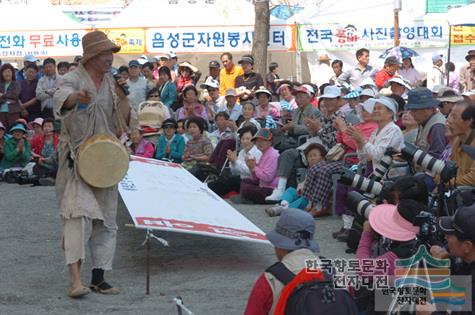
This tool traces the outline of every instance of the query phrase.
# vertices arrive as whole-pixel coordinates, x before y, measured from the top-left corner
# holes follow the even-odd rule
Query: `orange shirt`
[[[235,80],[237,76],[245,74],[243,70],[240,66],[234,65],[233,64],[233,68],[228,72],[225,68],[221,68],[219,77],[220,83],[220,95],[224,96],[227,89],[230,89],[235,88]]]

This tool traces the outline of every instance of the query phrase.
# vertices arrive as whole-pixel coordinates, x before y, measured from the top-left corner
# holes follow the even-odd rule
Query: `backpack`
[[[280,295],[279,300],[276,305],[275,314],[290,315],[347,314],[354,315],[358,314],[358,310],[354,301],[350,294],[345,290],[334,290],[332,277],[326,273],[320,271],[308,272],[305,268],[297,275],[293,274],[283,263],[279,262],[266,269],[266,272],[268,272],[285,285]]]

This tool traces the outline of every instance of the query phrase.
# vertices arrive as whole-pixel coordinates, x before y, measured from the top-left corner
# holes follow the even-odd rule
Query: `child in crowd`
[[[288,208],[295,208],[304,210],[308,206],[309,200],[302,196],[301,197],[301,192],[304,186],[304,180],[297,185],[297,188],[291,187],[287,188],[282,197],[280,204],[266,209],[266,213],[270,216],[279,216],[282,212],[284,210]],[[312,143],[304,150],[304,154],[309,168],[324,160],[327,152],[323,145],[316,143]]]
[[[233,122],[229,120],[230,118],[229,114],[225,112],[218,112],[215,117],[215,121],[217,129],[210,134],[210,139],[212,143],[214,148],[215,148],[220,141],[226,139],[230,139],[234,137],[234,134],[230,128],[228,127],[230,122],[232,123]]]
[[[199,117],[194,117],[187,120],[186,125],[187,131],[191,138],[185,145],[185,150],[183,158],[185,168],[190,169],[197,163],[207,163],[212,153],[213,149],[211,142],[204,134],[205,126],[205,120]]]
[[[163,134],[159,137],[156,145],[157,149],[156,148],[155,158],[161,160],[166,160],[171,161],[177,163],[183,163],[183,156],[185,148],[185,141],[184,137],[177,133],[178,126],[177,122],[173,119],[168,119],[163,122],[162,126],[163,130]]]
[[[190,139],[190,136],[186,133],[186,129],[185,125],[186,123],[186,119],[181,119],[177,120],[177,131],[176,131],[178,135],[181,135],[184,139],[186,144]]]

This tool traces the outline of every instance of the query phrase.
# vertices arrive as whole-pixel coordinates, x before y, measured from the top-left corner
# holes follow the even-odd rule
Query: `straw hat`
[[[107,36],[104,32],[100,31],[94,31],[90,32],[83,36],[82,41],[83,53],[83,57],[81,60],[81,64],[86,64],[89,60],[103,52],[110,51],[114,53],[120,52],[121,47],[114,44]]]

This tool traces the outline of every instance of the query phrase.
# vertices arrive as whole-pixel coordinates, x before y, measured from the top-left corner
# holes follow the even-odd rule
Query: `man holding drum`
[[[126,84],[123,79],[116,81],[110,73],[113,60],[113,54],[119,51],[120,47],[111,42],[103,32],[95,31],[87,34],[82,38],[83,57],[77,69],[64,75],[54,96],[54,115],[61,120],[61,130],[59,152],[59,166],[56,184],[56,189],[63,225],[63,246],[69,271],[70,289],[68,295],[73,298],[83,297],[92,290],[104,294],[116,294],[120,291],[104,281],[104,271],[111,269],[116,243],[117,228],[116,219],[118,196],[117,183],[125,174],[128,164],[128,156],[121,153],[125,150],[118,140],[130,121],[130,107],[121,85]],[[89,288],[82,284],[80,276],[80,267],[85,258],[86,245],[90,247],[92,264],[92,280]],[[105,155],[95,151],[106,150]],[[107,156],[112,156],[112,162],[107,160]],[[94,163],[90,161],[95,158]]]

